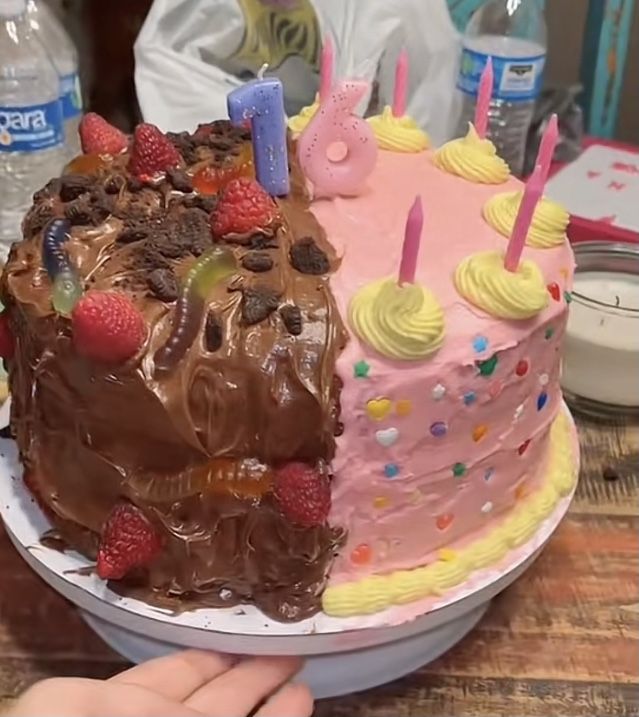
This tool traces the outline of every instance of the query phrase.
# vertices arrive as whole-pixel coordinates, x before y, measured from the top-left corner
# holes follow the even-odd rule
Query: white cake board
[[[10,538],[19,553],[35,572],[63,596],[78,606],[85,620],[109,645],[131,661],[138,662],[184,647],[193,647],[249,655],[304,655],[307,659],[301,678],[308,683],[317,698],[347,694],[388,682],[411,672],[441,655],[468,633],[485,612],[492,598],[520,576],[535,559],[567,511],[572,495],[562,500],[529,542],[512,552],[500,564],[476,572],[460,588],[448,592],[443,596],[389,609],[371,616],[336,618],[321,613],[299,623],[279,623],[268,618],[252,606],[194,610],[177,614],[116,594],[94,575],[81,572],[91,564],[79,553],[58,551],[41,545],[38,538],[51,527],[23,484],[14,441],[0,440],[0,513]]]

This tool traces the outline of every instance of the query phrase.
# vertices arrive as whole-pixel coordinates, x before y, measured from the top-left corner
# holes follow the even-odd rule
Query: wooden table
[[[478,627],[461,643],[442,658],[407,678],[361,695],[324,701],[317,706],[317,717],[412,715],[422,717],[502,715],[553,716],[590,715],[600,717],[639,714],[639,506],[639,426],[602,424],[580,420],[583,466],[580,483],[570,513],[537,562],[520,580],[498,597]],[[37,679],[55,675],[78,675],[102,679],[122,669],[126,664],[99,640],[80,619],[73,608],[36,577],[15,553],[0,526],[0,707]]]

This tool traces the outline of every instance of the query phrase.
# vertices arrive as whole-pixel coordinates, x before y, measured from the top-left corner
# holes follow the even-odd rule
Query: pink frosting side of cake
[[[358,197],[315,201],[313,210],[343,259],[339,270],[333,275],[332,288],[344,317],[351,298],[364,283],[397,273],[407,212],[417,193],[423,197],[425,224],[416,279],[436,295],[445,313],[446,333],[442,348],[428,359],[406,362],[386,359],[352,335],[336,366],[342,379],[341,414],[345,432],[338,438],[334,469],[332,522],[348,528],[348,540],[330,575],[333,583],[428,563],[435,551],[484,529],[517,500],[517,496],[534,488],[545,463],[549,425],[560,407],[559,351],[568,311],[563,291],[571,289],[574,260],[569,245],[547,250],[525,249],[524,258],[536,261],[548,284],[556,283],[560,289],[559,301],[551,298],[548,307],[534,319],[516,322],[497,319],[468,304],[457,292],[453,280],[456,267],[471,252],[505,248],[506,240],[483,221],[480,209],[496,193],[522,187],[515,178],[500,186],[474,184],[436,169],[429,153],[406,155],[382,152],[365,191]],[[376,407],[389,412],[381,420],[369,417],[367,402],[381,398],[390,400]],[[494,372],[483,376],[478,363],[497,356]],[[368,364],[367,376],[355,376],[358,361]]]

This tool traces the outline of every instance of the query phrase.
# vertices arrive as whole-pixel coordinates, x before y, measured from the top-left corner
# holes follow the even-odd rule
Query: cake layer
[[[349,303],[360,287],[381,277],[397,275],[406,215],[416,195],[423,197],[425,220],[416,280],[436,297],[444,312],[445,330],[442,347],[430,357],[413,361],[392,360],[381,355],[353,334],[336,363],[343,385],[341,400],[344,432],[337,440],[332,521],[348,528],[348,539],[331,573],[331,584],[425,564],[437,549],[485,527],[514,505],[518,497],[533,489],[548,449],[548,428],[560,408],[559,351],[565,326],[574,262],[567,242],[552,249],[525,248],[524,258],[536,262],[549,286],[549,304],[538,316],[524,321],[502,320],[468,304],[457,292],[453,279],[458,264],[474,252],[505,249],[506,240],[482,219],[482,206],[498,192],[521,189],[521,183],[512,178],[502,185],[477,185],[436,168],[430,151],[408,155],[381,152],[374,171],[360,197],[314,201],[313,210],[342,259],[339,269],[330,279],[340,312],[347,316]]]

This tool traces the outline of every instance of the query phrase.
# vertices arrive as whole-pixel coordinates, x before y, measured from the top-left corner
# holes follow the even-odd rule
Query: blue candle
[[[272,197],[286,195],[289,191],[289,179],[286,137],[286,122],[284,109],[283,88],[281,81],[276,78],[258,78],[231,92],[227,99],[229,117],[235,125],[250,120],[251,124],[254,160],[257,180]]]

